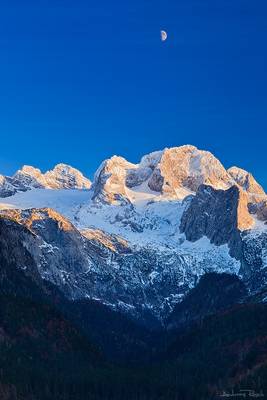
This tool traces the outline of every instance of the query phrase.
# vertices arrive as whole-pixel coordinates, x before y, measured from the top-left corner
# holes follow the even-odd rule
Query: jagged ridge
[[[22,192],[36,188],[57,189],[89,189],[91,185],[90,180],[85,177],[81,172],[74,168],[65,164],[58,164],[51,170],[43,174],[39,169],[25,165],[11,177],[0,175],[0,197],[8,197],[13,195],[18,192],[22,191]]]

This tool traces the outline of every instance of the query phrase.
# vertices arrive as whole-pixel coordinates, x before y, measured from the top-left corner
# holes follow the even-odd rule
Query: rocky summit
[[[248,294],[253,295],[262,292],[267,282],[266,264],[267,260],[267,206],[267,197],[264,190],[251,174],[238,167],[226,169],[214,155],[189,145],[154,152],[143,156],[139,164],[134,164],[121,157],[115,156],[103,162],[96,172],[92,183],[79,171],[64,164],[57,165],[54,169],[43,174],[39,169],[25,166],[11,177],[0,176],[1,214],[1,223],[8,226],[12,223],[12,230],[24,230],[19,243],[20,253],[12,248],[12,259],[18,270],[30,268],[20,255],[21,247],[26,249],[39,279],[54,285],[71,301],[90,299],[122,312],[146,325],[153,326],[163,324],[175,307],[206,273],[227,273],[237,276],[245,286]]]
[[[35,188],[58,189],[89,189],[91,185],[90,180],[85,177],[81,172],[74,168],[65,164],[58,164],[51,170],[43,174],[40,169],[25,165],[11,177],[0,175],[0,197],[8,197],[18,192],[24,192]]]

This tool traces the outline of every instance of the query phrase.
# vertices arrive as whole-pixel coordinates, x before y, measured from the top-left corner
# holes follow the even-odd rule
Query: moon
[[[162,30],[160,32],[161,36],[161,40],[162,42],[166,41],[168,36],[166,31]]]

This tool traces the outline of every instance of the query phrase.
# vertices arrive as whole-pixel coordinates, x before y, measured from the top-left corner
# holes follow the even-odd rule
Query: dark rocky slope
[[[244,284],[237,276],[225,274],[208,273],[200,278],[199,282],[185,297],[182,302],[176,305],[173,311],[168,319],[166,324],[168,329],[178,329],[182,330],[202,320],[210,314],[215,314],[220,311],[226,310],[239,303],[246,301],[248,296],[247,290]]]

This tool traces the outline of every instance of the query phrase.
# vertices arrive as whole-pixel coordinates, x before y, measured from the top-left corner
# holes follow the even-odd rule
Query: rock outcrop
[[[104,161],[100,166],[95,175],[93,185],[92,187],[93,195],[92,199],[106,203],[113,204],[113,203],[127,201],[128,197],[126,183],[127,171],[136,168],[134,164],[130,163],[121,157],[113,156],[112,158]]]
[[[185,234],[188,241],[195,241],[204,236],[208,237],[212,243],[218,245],[228,244],[230,249],[230,254],[237,258],[241,258],[242,252],[241,245],[240,231],[250,229],[253,225],[253,219],[248,212],[246,195],[236,186],[232,186],[229,190],[218,190],[206,185],[201,185],[196,195],[192,200],[187,209],[182,216],[180,228]]]
[[[262,201],[266,196],[265,192],[261,185],[256,181],[252,174],[240,168],[236,167],[231,167],[231,168],[226,171],[232,176],[232,177],[239,186],[248,194],[251,201]]]

